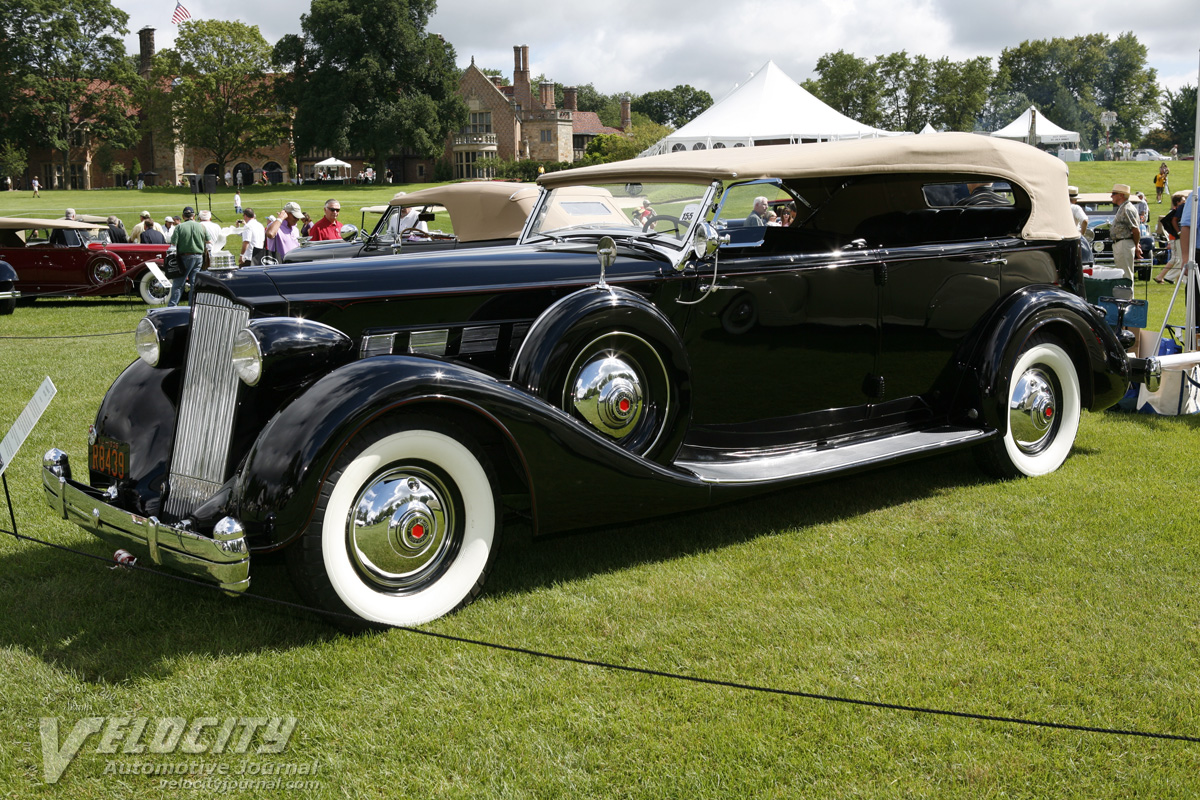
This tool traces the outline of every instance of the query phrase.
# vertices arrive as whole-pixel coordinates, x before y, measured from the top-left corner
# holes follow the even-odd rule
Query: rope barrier
[[[870,708],[1059,730],[1185,742],[1200,743],[1198,736],[1056,722],[935,708],[801,691],[691,675],[548,652],[405,626],[394,626],[396,630],[446,641],[531,657],[632,674],[737,690]],[[345,619],[360,625],[363,621],[357,616],[315,608],[299,603],[247,592],[238,596],[270,605],[313,613],[325,617]],[[105,563],[110,569],[116,566],[112,559],[10,531],[0,530],[16,538]],[[120,566],[219,592],[225,591],[214,584],[134,564]]]

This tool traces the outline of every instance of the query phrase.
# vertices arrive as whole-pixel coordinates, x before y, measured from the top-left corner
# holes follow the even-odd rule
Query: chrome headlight
[[[135,340],[138,357],[151,366],[157,366],[159,362],[161,353],[161,344],[159,339],[158,328],[151,322],[149,318],[145,317],[136,325]]]
[[[249,328],[243,328],[235,336],[232,351],[232,362],[237,375],[247,386],[256,386],[262,375],[262,367],[263,359],[262,352],[258,339]]]
[[[1105,248],[1105,244],[1103,240],[1093,241],[1092,248],[1095,253],[1099,253],[1103,252]]]

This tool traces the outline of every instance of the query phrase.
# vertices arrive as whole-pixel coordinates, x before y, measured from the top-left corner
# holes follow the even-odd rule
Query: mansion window
[[[553,143],[553,131],[546,129],[540,131],[540,141],[543,143]]]
[[[492,133],[492,115],[490,111],[487,112],[470,112],[469,119],[468,125],[461,131],[465,134],[485,134]]]
[[[477,167],[476,162],[489,157],[490,153],[474,151],[455,152],[454,178],[459,179],[482,178],[494,178],[494,170],[481,165]]]

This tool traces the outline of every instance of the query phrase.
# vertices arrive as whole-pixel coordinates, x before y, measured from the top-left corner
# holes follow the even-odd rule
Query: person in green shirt
[[[194,219],[196,213],[192,207],[187,206],[182,209],[183,222],[172,229],[170,241],[175,247],[182,268],[183,276],[172,279],[172,286],[168,306],[174,307],[179,305],[185,286],[193,281],[203,264],[203,255],[211,246],[211,236],[208,230]]]

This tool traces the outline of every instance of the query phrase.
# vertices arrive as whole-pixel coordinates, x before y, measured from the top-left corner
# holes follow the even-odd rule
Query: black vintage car
[[[43,473],[47,501],[62,516],[142,558],[242,591],[257,555],[283,550],[299,590],[313,603],[378,624],[417,624],[453,611],[481,592],[509,517],[528,519],[536,534],[637,521],[901,460],[972,447],[991,474],[1013,477],[1051,472],[1069,455],[1083,411],[1116,403],[1134,377],[1153,382],[1154,361],[1131,361],[1101,315],[1083,299],[1079,238],[1066,202],[1066,170],[1060,161],[1025,145],[970,135],[679,153],[544,175],[542,194],[516,246],[202,274],[191,307],[153,311],[138,325],[136,360],[109,389],[91,429],[86,481],[77,479],[64,452],[49,451]],[[797,209],[790,227],[763,225],[761,198]],[[987,205],[961,205],[972,186],[1004,182],[1010,190]]]

